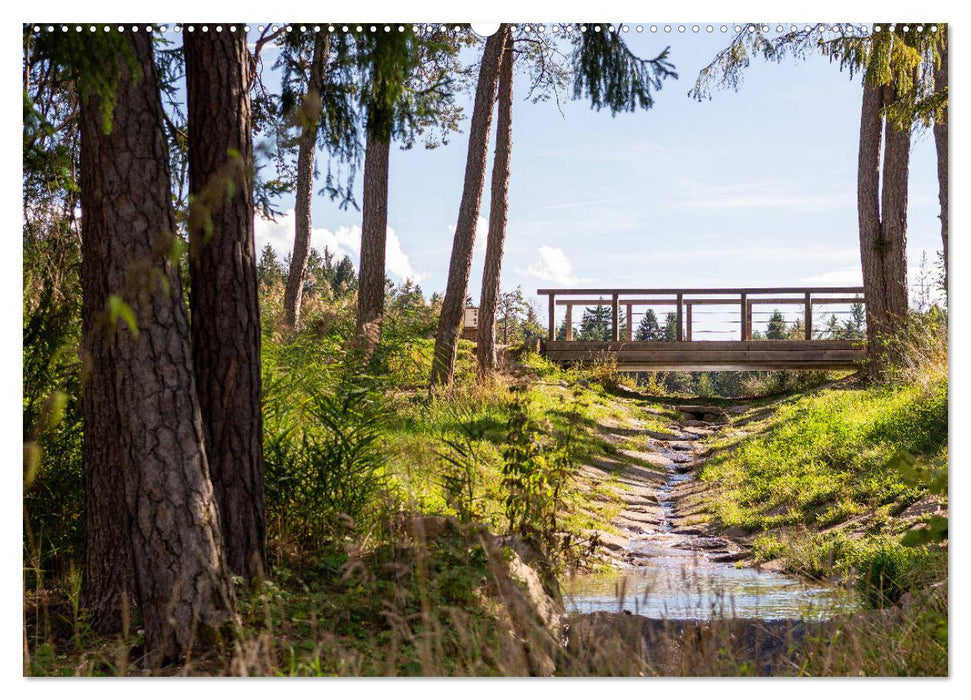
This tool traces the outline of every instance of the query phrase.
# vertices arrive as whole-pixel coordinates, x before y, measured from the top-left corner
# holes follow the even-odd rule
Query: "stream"
[[[579,574],[561,582],[567,611],[582,613],[623,611],[655,619],[700,620],[733,618],[771,620],[796,619],[824,619],[856,609],[855,597],[848,591],[824,584],[813,584],[782,573],[737,566],[725,549],[727,541],[717,537],[707,537],[698,529],[676,527],[677,503],[674,492],[677,485],[692,481],[699,448],[698,441],[708,433],[709,424],[693,421],[701,430],[681,433],[677,449],[662,447],[659,452],[666,458],[666,480],[655,489],[655,496],[659,519],[649,531],[639,528],[626,529],[629,536],[624,558],[631,564],[605,573]]]

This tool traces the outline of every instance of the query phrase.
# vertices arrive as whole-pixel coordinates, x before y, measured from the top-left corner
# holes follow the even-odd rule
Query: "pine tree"
[[[341,208],[352,205],[351,185],[361,156],[359,122],[353,91],[347,88],[354,84],[353,40],[348,35],[309,31],[285,31],[279,38],[279,57],[273,66],[282,70],[281,87],[278,99],[271,95],[257,101],[259,114],[266,113],[259,125],[261,129],[275,132],[278,148],[298,151],[291,175],[289,152],[277,154],[277,160],[287,164],[279,169],[279,190],[293,189],[294,195],[294,243],[284,297],[285,322],[292,328],[299,328],[301,305],[311,252],[312,206],[317,168],[317,152],[320,148],[328,157],[327,170],[320,193],[338,201]],[[331,168],[334,161],[343,172],[346,182],[334,175]]]
[[[866,320],[865,309],[863,303],[855,303],[851,305],[851,326],[854,331],[858,333],[858,337],[862,338]]]
[[[931,277],[931,272],[926,251],[922,251],[920,263],[915,281],[913,287],[913,302],[912,306],[919,311],[926,311],[930,305],[930,298],[932,282]]]
[[[491,203],[485,260],[483,268],[476,348],[477,368],[481,377],[490,373],[497,367],[496,332],[496,316],[502,301],[499,294],[508,209],[509,176],[512,140],[513,74],[514,49],[511,27],[503,24],[499,31],[504,34],[504,54],[501,60],[497,89],[498,95],[498,118],[491,188]],[[508,340],[508,312],[503,328],[505,344]]]
[[[117,470],[124,485],[124,526],[101,534],[114,540],[114,550],[130,554],[132,589],[119,591],[116,599],[136,600],[142,615],[149,665],[181,657],[218,638],[228,626],[237,624],[234,589],[225,562],[221,524],[207,462],[200,407],[194,379],[188,312],[184,304],[175,225],[164,120],[151,33],[112,33],[119,37],[107,52],[95,37],[56,37],[71,51],[66,59],[78,69],[83,100],[81,118],[81,205],[83,213],[84,284],[93,288],[84,298],[99,305],[87,310],[100,329],[89,347],[109,371],[96,377],[102,384],[92,388],[90,409],[111,411],[123,458],[118,464],[89,465]],[[104,513],[85,513],[91,527],[104,527],[110,520]],[[117,507],[118,503],[100,502],[100,507]]]
[[[430,381],[432,385],[449,384],[453,379],[459,338],[464,310],[482,194],[484,186],[486,165],[493,108],[497,92],[501,64],[505,56],[506,32],[498,31],[486,39],[477,83],[469,135],[464,182],[452,247],[445,293],[437,331]]]
[[[673,342],[677,341],[678,335],[678,323],[677,314],[673,312],[668,312],[665,317],[665,322],[663,330],[663,340],[669,342]]]
[[[509,292],[500,293],[498,297],[497,318],[498,331],[497,335],[503,345],[508,345],[511,340],[522,337],[523,315],[530,309],[520,286]],[[479,322],[481,326],[482,321],[480,313]]]
[[[432,385],[449,383],[453,380],[462,310],[458,302],[466,292],[470,273],[477,215],[485,176],[485,152],[488,148],[488,128],[503,54],[502,43],[519,41],[504,26],[487,40],[473,120],[465,185],[450,263],[448,284],[437,334],[431,381]],[[616,28],[608,24],[577,26],[573,36],[572,66],[574,99],[588,98],[594,109],[608,108],[613,116],[620,112],[652,108],[655,92],[660,89],[665,79],[678,77],[667,59],[667,48],[653,59],[641,59],[631,51]],[[494,254],[484,275],[485,325],[480,328],[480,336],[486,340],[480,359],[480,369],[487,371],[494,358],[489,338],[493,333],[494,306],[501,267],[501,243],[505,234],[505,217],[501,212],[489,239],[495,239]],[[536,72],[540,83],[553,84],[553,93],[565,74],[555,66],[548,65],[542,37],[529,36],[524,51],[528,57],[537,46],[542,47],[532,55],[541,56]],[[500,172],[494,181],[494,204],[498,197],[500,213],[508,190],[508,167],[503,167],[502,160],[508,158],[507,150],[498,162]],[[508,65],[509,76],[505,83],[506,97],[500,106],[501,114],[511,120],[512,72]],[[509,138],[510,128],[503,128],[499,134],[505,139]]]
[[[275,250],[270,243],[266,243],[260,253],[257,265],[257,279],[261,288],[265,288],[274,286],[282,280],[285,273],[283,267],[279,261]]]
[[[943,249],[943,288],[946,301],[947,295],[948,252],[948,124],[947,117],[948,103],[948,27],[944,25],[938,28],[941,35],[941,42],[933,77],[935,95],[939,101],[934,113],[934,124],[933,131],[935,142],[937,161],[940,214]]]
[[[386,241],[387,237],[390,145],[396,138],[408,147],[428,129],[439,127],[446,131],[455,127],[452,81],[459,44],[450,25],[412,25],[400,32],[361,33],[357,39],[358,58],[361,71],[361,106],[364,112],[366,143],[365,147],[361,242],[356,329],[356,343],[365,362],[370,358],[380,339],[386,292]],[[431,139],[425,144],[431,146],[436,142]]]
[[[772,314],[767,325],[767,329],[765,335],[766,339],[773,340],[778,340],[785,339],[789,337],[787,326],[784,315],[776,308]]]
[[[612,336],[612,320],[610,307],[602,305],[591,308],[585,308],[582,316],[577,340],[586,341],[609,341]]]
[[[947,33],[944,24],[935,31],[906,31],[907,25],[877,24],[870,31],[858,32],[837,31],[835,36],[823,25],[816,25],[769,39],[758,25],[748,25],[700,74],[691,95],[700,100],[711,96],[712,89],[725,86],[738,89],[743,71],[754,54],[775,62],[787,55],[802,57],[821,52],[853,73],[863,73],[863,89],[860,128],[857,191],[860,249],[864,286],[867,299],[868,373],[878,375],[882,368],[882,341],[907,313],[907,201],[911,132],[915,124],[946,126],[947,104],[946,71]],[[936,129],[942,227],[942,237],[946,239],[947,201],[946,129]]]
[[[249,58],[244,31],[203,32],[199,30],[183,33],[188,124],[189,219],[191,290],[190,298],[193,362],[205,436],[207,459],[221,520],[227,562],[231,571],[249,583],[264,576],[265,544],[260,353],[261,334],[254,234],[253,148]]]
[[[635,340],[642,341],[653,341],[662,340],[664,335],[660,327],[655,313],[653,309],[647,309],[637,328]]]

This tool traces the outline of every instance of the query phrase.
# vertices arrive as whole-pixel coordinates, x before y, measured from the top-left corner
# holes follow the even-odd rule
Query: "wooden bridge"
[[[621,371],[783,370],[855,369],[865,354],[863,341],[823,339],[813,326],[814,309],[821,306],[843,306],[865,302],[862,287],[667,289],[541,289],[537,292],[549,299],[548,336],[542,345],[542,352],[551,360],[563,365],[591,363],[601,359],[614,358]],[[753,312],[754,307],[784,308],[800,307],[804,331],[801,339],[753,340]],[[671,341],[633,341],[635,309],[639,307],[661,307],[675,315],[676,340]],[[610,307],[612,340],[574,340],[573,308]],[[699,328],[695,317],[703,308],[728,306],[718,330]],[[565,308],[565,338],[557,339],[557,307]],[[733,339],[703,340],[694,338],[707,333],[734,335]],[[621,329],[620,309],[625,309],[626,327]]]

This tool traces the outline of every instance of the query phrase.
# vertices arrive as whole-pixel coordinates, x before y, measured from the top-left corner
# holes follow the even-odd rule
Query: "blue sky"
[[[822,57],[774,63],[752,62],[739,92],[717,92],[711,101],[697,102],[687,95],[698,73],[730,39],[715,28],[715,34],[630,32],[625,36],[634,52],[652,57],[667,45],[680,79],[666,81],[651,110],[611,117],[608,111],[595,112],[584,101],[564,101],[561,114],[554,103],[533,104],[526,100],[527,78],[517,71],[509,216],[502,288],[521,286],[531,296],[539,287],[663,287],[843,285],[860,283],[856,203],[856,171],[861,85]],[[388,269],[394,278],[415,277],[427,293],[444,289],[464,170],[468,119],[446,147],[391,151]],[[911,162],[908,253],[914,266],[925,249],[931,259],[940,247],[935,152],[930,132],[915,137]],[[357,259],[360,216],[318,196],[314,202],[314,245],[335,247]],[[275,225],[258,225],[258,246],[268,240],[284,254],[292,244],[292,220],[284,217]],[[469,293],[478,300],[486,228],[480,227]],[[480,212],[489,215],[488,179]],[[462,95],[468,117],[471,97]]]

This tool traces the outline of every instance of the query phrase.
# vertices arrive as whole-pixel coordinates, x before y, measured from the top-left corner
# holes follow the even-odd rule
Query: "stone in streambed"
[[[717,537],[697,537],[689,543],[689,547],[693,549],[713,550],[717,549],[721,549],[725,550],[731,544],[723,538]]]
[[[698,528],[694,527],[683,527],[672,530],[672,534],[691,536],[699,536],[704,534],[702,530]]]
[[[734,563],[745,559],[749,556],[749,552],[745,551],[740,551],[736,552],[732,552],[721,554],[715,554],[710,557],[710,561],[717,563]]]

